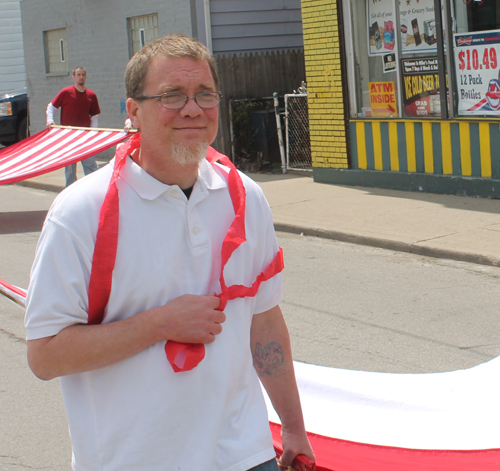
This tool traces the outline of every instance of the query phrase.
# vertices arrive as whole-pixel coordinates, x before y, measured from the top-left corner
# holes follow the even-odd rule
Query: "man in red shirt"
[[[49,104],[46,111],[47,119],[47,127],[54,124],[53,114],[55,109],[61,108],[60,123],[65,126],[86,127],[97,128],[98,124],[97,115],[101,113],[97,97],[95,93],[85,87],[86,77],[86,72],[84,68],[80,66],[74,69],[72,73],[72,78],[74,82],[74,86],[63,88]],[[93,156],[81,161],[85,175],[89,174],[98,169],[98,167]],[[76,181],[76,163],[65,167],[66,186],[68,186]]]

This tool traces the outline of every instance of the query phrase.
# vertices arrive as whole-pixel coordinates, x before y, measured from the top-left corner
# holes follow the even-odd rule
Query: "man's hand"
[[[182,343],[201,343],[206,344],[211,343],[215,340],[215,336],[222,332],[222,324],[226,319],[224,312],[218,310],[220,303],[220,299],[214,295],[203,296],[199,295],[184,295],[170,301],[165,305],[155,309],[161,329],[160,334],[164,340],[173,340]]]
[[[125,132],[129,132],[133,126],[131,120],[128,118],[127,118],[124,125],[124,130]]]
[[[50,121],[52,120],[46,122],[46,127],[49,128],[53,126],[55,124],[54,121]]]
[[[278,461],[278,465],[281,470],[287,470],[289,465],[291,467],[296,456],[301,454],[306,456],[314,462],[315,460],[315,456],[308,439],[305,431],[298,432],[294,431],[287,431],[282,425],[282,439],[283,453]],[[301,469],[295,469],[295,471],[307,471],[306,466]]]

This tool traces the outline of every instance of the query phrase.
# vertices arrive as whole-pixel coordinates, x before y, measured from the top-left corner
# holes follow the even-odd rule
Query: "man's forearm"
[[[265,313],[255,315],[252,325],[251,338],[251,346],[255,368],[284,426],[295,426],[303,430],[303,421],[300,401],[295,378],[289,335],[280,308],[276,307]]]
[[[298,390],[294,373],[289,334],[280,308],[277,306],[265,313],[254,315],[252,323],[251,338],[251,346],[254,362],[254,366],[262,382],[281,421],[283,453],[280,460],[282,467],[290,466],[297,455],[303,454],[314,460],[314,453],[311,448],[306,434]]]
[[[161,306],[147,310],[122,320],[98,325],[77,324],[67,327],[54,336],[28,341],[28,361],[33,373],[41,379],[48,380],[61,376],[89,371],[105,367],[134,355],[160,341],[171,340],[187,343],[211,343],[222,330],[222,325],[225,320],[225,314],[217,309],[221,301],[216,296],[182,295]]]
[[[54,336],[28,341],[28,362],[35,375],[44,380],[48,380],[61,376],[89,371],[105,367],[127,358],[143,350],[156,342],[157,338],[153,328],[154,323],[149,320],[150,314],[146,311],[130,318],[106,324],[96,325],[77,324],[67,327]]]
[[[46,122],[47,126],[54,124],[54,117],[53,115],[56,108],[53,106],[51,102],[50,102],[47,107],[46,110]]]

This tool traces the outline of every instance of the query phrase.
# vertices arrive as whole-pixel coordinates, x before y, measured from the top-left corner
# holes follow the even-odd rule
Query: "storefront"
[[[312,150],[315,181],[433,192],[500,197],[500,0],[340,0],[336,2],[302,0],[307,77],[309,94]],[[332,135],[333,129],[328,132],[328,104],[335,109],[336,157],[325,152],[325,137]],[[343,113],[345,133],[339,133],[340,112]],[[340,67],[329,67],[328,59],[336,60]],[[339,85],[342,91],[342,98],[337,95]],[[321,63],[321,50],[325,53]]]

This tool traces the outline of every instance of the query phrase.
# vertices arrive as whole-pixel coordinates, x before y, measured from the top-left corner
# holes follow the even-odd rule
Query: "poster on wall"
[[[454,34],[454,55],[456,67],[456,76],[458,100],[458,114],[463,116],[480,115],[491,115],[500,116],[500,73],[499,69],[500,51],[500,30],[472,33]]]
[[[370,56],[385,54],[394,49],[396,40],[401,39],[402,54],[428,53],[436,50],[436,27],[434,15],[434,0],[402,0],[400,4],[400,33],[396,34],[396,24],[392,0],[367,0],[368,38],[368,50]]]
[[[402,71],[404,88],[403,99],[404,112],[406,117],[425,117],[440,116],[441,112],[438,67],[438,60],[434,57],[419,57],[412,59],[402,60]]]
[[[387,82],[369,82],[368,85],[371,109],[370,113],[372,117],[398,117],[395,85],[393,81]]]

